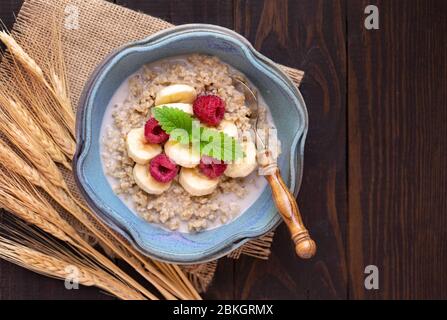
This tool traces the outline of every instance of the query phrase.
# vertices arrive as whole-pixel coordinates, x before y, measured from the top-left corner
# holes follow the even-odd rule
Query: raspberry
[[[170,182],[174,179],[177,174],[178,170],[178,166],[168,157],[164,154],[160,154],[155,157],[151,160],[149,170],[152,177],[159,182],[164,183]]]
[[[227,167],[228,166],[224,162],[207,156],[203,156],[201,159],[199,166],[199,170],[205,175],[209,178],[214,179],[219,177],[223,174]]]
[[[162,129],[158,122],[155,118],[150,118],[146,123],[144,129],[144,133],[146,140],[150,143],[158,144],[166,141],[169,139],[169,135]]]
[[[225,102],[219,97],[215,95],[202,95],[197,98],[194,102],[193,106],[193,110],[194,114],[198,117],[200,121],[210,126],[217,126],[221,122],[224,117],[225,109]]]

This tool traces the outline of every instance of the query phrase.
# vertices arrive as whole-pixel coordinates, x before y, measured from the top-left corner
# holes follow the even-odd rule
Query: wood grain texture
[[[422,0],[362,1],[348,0],[349,99],[348,104],[349,126],[349,236],[350,298],[383,299],[420,299],[447,298],[446,251],[447,237],[447,169],[446,165],[447,151],[447,2]],[[380,12],[380,30],[367,31],[363,26],[363,11],[367,4],[376,4]],[[371,264],[377,265],[380,273],[380,290],[364,290],[364,267]]]
[[[283,224],[277,230],[270,260],[263,261],[243,256],[239,260],[223,259],[219,262],[216,277],[205,298],[217,299],[378,299],[447,298],[447,215],[447,171],[446,167],[447,145],[447,1],[442,0],[203,0],[116,0],[120,4],[159,17],[175,24],[198,22],[213,23],[234,29],[249,39],[257,49],[277,62],[307,71],[301,90],[307,104],[310,124],[306,146],[303,183],[298,199],[305,224],[319,245],[317,256],[308,262],[296,258],[287,228]],[[60,299],[93,299],[110,298],[93,288],[83,288],[79,291],[65,290],[62,282],[37,275],[0,260],[0,299],[28,298]],[[363,27],[365,6],[376,3],[380,11],[380,30],[368,31]],[[380,290],[364,290],[364,267],[370,264],[379,266]],[[7,0],[0,3],[0,17],[10,27],[22,0]]]
[[[317,256],[307,262],[297,258],[287,229],[281,224],[276,234],[271,257],[267,262],[243,257],[236,262],[235,278],[237,299],[344,299],[347,295],[347,284],[345,250],[346,197],[346,100],[345,5],[344,1],[280,1],[236,1],[234,6],[235,30],[249,39],[260,52],[280,63],[307,71],[300,89],[307,104],[310,122],[305,154],[303,182],[298,200],[305,224],[318,246]]]
[[[233,23],[233,16],[232,12],[233,6],[232,1],[224,0],[215,0],[211,1],[207,0],[153,0],[149,1],[145,0],[116,0],[115,2],[128,8],[136,10],[156,16],[169,22],[174,24],[197,23],[209,23],[231,28]]]
[[[3,0],[0,5],[0,17],[2,24],[8,28],[12,25],[15,20],[15,17],[19,11],[21,6],[23,2],[22,0]]]

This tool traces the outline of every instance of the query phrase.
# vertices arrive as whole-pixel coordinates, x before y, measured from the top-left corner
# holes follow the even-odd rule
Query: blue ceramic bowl
[[[258,199],[236,219],[227,224],[215,229],[194,234],[167,231],[156,225],[147,222],[133,213],[114,193],[105,176],[100,157],[100,130],[106,108],[114,92],[126,78],[145,64],[175,55],[198,53],[213,55],[236,68],[249,78],[258,89],[270,108],[282,145],[283,151],[278,162],[285,181],[291,189],[296,192],[301,181],[304,143],[308,124],[307,113],[302,96],[292,82],[272,61],[255,51],[247,40],[231,30],[211,25],[196,24],[176,27],[156,34],[143,40],[128,44],[108,56],[98,67],[86,86],[79,104],[77,122],[77,135],[78,147],[74,162],[74,171],[78,185],[92,209],[110,226],[125,237],[141,252],[156,259],[168,262],[186,264],[203,262],[215,259],[227,254],[251,239],[261,236],[274,228],[282,220],[273,204],[270,188],[265,188]]]

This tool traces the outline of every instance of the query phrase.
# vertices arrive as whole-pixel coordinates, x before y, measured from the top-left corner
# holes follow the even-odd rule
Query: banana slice
[[[181,102],[182,103],[191,103],[197,98],[197,93],[194,87],[188,85],[182,84],[174,84],[176,85],[171,85],[160,90],[157,95],[155,102],[155,105],[159,105],[164,104]]]
[[[161,146],[157,144],[152,144],[147,142],[144,136],[144,128],[138,128],[130,130],[127,136],[126,143],[128,154],[136,163],[141,164],[148,164],[150,160],[162,152]]]
[[[150,194],[158,195],[168,190],[172,182],[164,183],[159,182],[152,177],[149,170],[149,166],[147,165],[136,164],[133,169],[133,173],[134,179],[137,185],[144,191]]]
[[[192,104],[188,103],[169,103],[167,104],[163,104],[155,106],[154,108],[166,107],[175,108],[179,109],[187,113],[192,115],[193,113],[193,108]]]
[[[180,172],[179,181],[183,188],[190,194],[194,196],[202,196],[210,194],[215,190],[219,182],[219,179],[211,179],[202,174],[197,168],[182,168]]]
[[[245,153],[245,157],[237,160],[235,162],[228,164],[228,166],[224,173],[227,176],[233,178],[239,178],[248,176],[257,166],[256,156],[257,154],[255,143],[249,140],[250,141],[241,142],[241,147],[244,153]]]
[[[192,168],[196,166],[200,163],[201,158],[199,153],[192,149],[191,145],[186,144],[182,144],[176,141],[170,140],[164,145],[164,150],[167,156],[171,159],[177,164],[183,167]]]
[[[218,128],[219,131],[223,132],[229,136],[234,138],[238,138],[238,129],[236,125],[231,121],[227,120],[222,120]]]

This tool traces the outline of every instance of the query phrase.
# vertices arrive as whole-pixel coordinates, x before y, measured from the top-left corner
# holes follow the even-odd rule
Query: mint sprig
[[[176,129],[182,129],[191,134],[192,130],[193,117],[189,114],[179,109],[170,107],[163,106],[159,107],[153,109],[153,114],[155,119],[157,120],[164,131],[169,134]]]
[[[191,115],[179,109],[163,106],[154,108],[153,113],[154,118],[157,120],[164,131],[172,136],[178,141],[185,144],[190,143],[203,155],[209,156],[226,162],[233,161],[243,157],[244,154],[239,143],[233,138],[224,133],[211,128],[205,127],[200,125],[198,120],[194,119]]]

